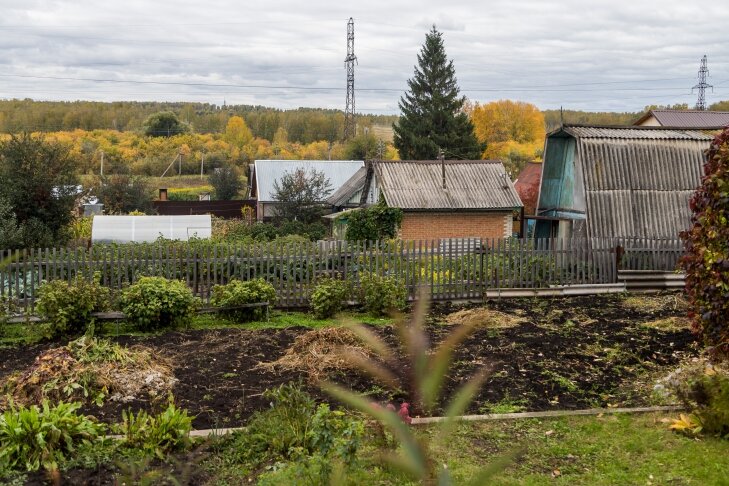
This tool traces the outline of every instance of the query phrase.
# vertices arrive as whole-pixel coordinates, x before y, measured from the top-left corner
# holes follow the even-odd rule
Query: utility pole
[[[178,176],[181,176],[182,164],[182,153],[180,150],[179,154],[178,171]]]
[[[705,92],[706,88],[712,88],[713,93],[713,86],[706,83],[706,78],[708,77],[709,73],[707,66],[707,57],[708,56],[704,55],[701,60],[699,69],[698,74],[698,78],[699,82],[692,89],[692,93],[694,89],[698,89],[698,98],[694,109],[704,111],[707,109],[706,105],[705,96]]]
[[[354,66],[357,61],[357,57],[354,53],[354,21],[350,16],[347,26],[347,55],[344,61],[347,73],[347,87],[345,108],[344,133],[343,140],[347,140],[356,135],[355,104],[354,81]]]
[[[102,149],[100,152],[101,153],[100,166],[100,176],[102,176],[103,178],[104,172],[104,153]]]
[[[201,166],[200,177],[201,181],[203,179],[204,169],[204,159],[205,153],[204,150],[201,154]]]
[[[384,158],[385,146],[384,142],[381,140],[379,140],[378,143],[377,155],[379,160],[381,160]]]

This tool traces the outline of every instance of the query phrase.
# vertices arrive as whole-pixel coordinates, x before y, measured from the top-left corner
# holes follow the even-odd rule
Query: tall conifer
[[[453,61],[447,59],[442,34],[434,27],[426,36],[425,43],[417,57],[418,63],[413,77],[408,80],[409,91],[404,94],[399,104],[402,114],[399,120],[394,126],[394,143],[402,159],[421,160],[436,159],[440,148],[444,151],[447,158],[479,159],[484,149],[474,134],[474,127],[467,115],[462,110],[465,100],[459,93]]]

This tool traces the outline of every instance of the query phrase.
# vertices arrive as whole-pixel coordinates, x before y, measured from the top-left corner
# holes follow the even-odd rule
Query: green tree
[[[459,94],[453,61],[447,59],[442,35],[434,26],[426,36],[425,43],[417,57],[418,61],[413,78],[408,80],[409,91],[404,94],[399,104],[402,115],[399,121],[394,125],[394,144],[403,160],[410,159],[416,160],[435,159],[440,149],[444,150],[446,156],[456,158],[479,159],[484,148],[475,136],[473,124],[463,110],[465,98]]]
[[[234,165],[225,165],[216,169],[209,175],[208,180],[215,190],[215,198],[218,200],[231,200],[235,198],[243,187],[239,171]]]
[[[180,134],[191,132],[189,125],[179,120],[178,116],[174,112],[168,111],[155,113],[147,117],[143,125],[145,135],[156,137],[168,137]]]
[[[277,217],[281,220],[296,220],[306,224],[319,222],[324,210],[323,203],[332,191],[330,182],[324,173],[313,169],[308,172],[301,167],[292,172],[287,172],[278,180],[274,181],[273,199],[278,202],[276,209]]]
[[[153,209],[151,191],[143,178],[122,174],[115,174],[101,179],[100,184],[95,191],[98,198],[104,205],[105,212],[109,214],[127,214],[133,211],[140,211],[146,213],[151,213]]]
[[[71,155],[67,147],[54,142],[47,142],[42,138],[25,133],[18,136],[14,135],[0,144],[0,200],[5,201],[5,212],[14,216],[17,226],[14,232],[12,224],[2,230],[6,239],[13,241],[7,236],[14,235],[16,247],[30,247],[53,246],[63,241],[62,230],[73,218],[73,210],[78,191],[76,170],[77,162]],[[17,231],[21,231],[21,238],[17,239]]]
[[[356,136],[349,141],[347,143],[344,150],[345,158],[351,160],[366,160],[373,159],[378,157],[378,149],[379,141],[373,134],[365,133]]]

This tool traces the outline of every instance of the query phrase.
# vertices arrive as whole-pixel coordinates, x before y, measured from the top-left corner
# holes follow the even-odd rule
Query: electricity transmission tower
[[[713,93],[713,86],[706,83],[706,79],[709,74],[707,66],[707,57],[708,56],[704,55],[701,60],[700,67],[698,74],[698,78],[699,82],[692,89],[692,93],[694,89],[698,89],[698,98],[695,107],[696,110],[706,110],[705,92],[706,88],[712,88]]]
[[[355,104],[354,81],[354,66],[357,59],[354,53],[354,19],[350,17],[347,26],[347,55],[345,59],[345,63],[347,74],[347,87],[345,111],[345,121],[343,138],[346,140],[356,135]]]

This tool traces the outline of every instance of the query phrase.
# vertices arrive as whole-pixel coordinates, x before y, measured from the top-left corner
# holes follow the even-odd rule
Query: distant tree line
[[[342,111],[311,108],[287,110],[248,105],[233,105],[221,106],[207,103],[157,102],[94,102],[88,101],[56,102],[25,100],[0,100],[0,133],[72,131],[77,129],[88,130],[106,129],[144,132],[144,122],[151,115],[162,112],[172,112],[195,133],[223,133],[230,118],[237,115],[243,118],[255,137],[273,142],[276,131],[284,129],[290,142],[305,143],[340,140],[343,132],[344,118]],[[374,125],[390,127],[398,116],[380,115],[358,115],[358,125],[361,132]]]

